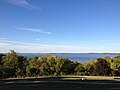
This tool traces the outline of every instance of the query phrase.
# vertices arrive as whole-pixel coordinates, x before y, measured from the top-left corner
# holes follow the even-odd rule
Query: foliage
[[[22,56],[18,56],[16,52],[13,50],[11,50],[6,57],[4,57],[2,61],[2,66],[1,64],[2,68],[2,74],[3,72],[2,76],[5,77],[15,77],[19,75],[22,76],[20,75],[25,75],[25,71],[24,73],[26,67],[25,64],[27,58],[26,58]]]
[[[102,58],[98,58],[96,64],[95,62],[95,67],[94,74],[100,76],[106,76],[110,74],[110,66],[108,62],[104,59]]]
[[[120,76],[120,56],[117,56],[117,58],[116,56],[111,64],[112,74],[115,76]]]
[[[88,75],[111,76],[120,76],[120,56],[118,56],[114,58],[107,57],[101,58],[96,59],[98,60],[92,60],[88,62],[83,63],[79,62],[75,62],[71,61],[67,58],[59,58],[55,56],[51,56],[47,55],[43,56],[38,56],[33,58],[29,58],[22,56],[17,55],[17,53],[13,50],[12,50],[5,56],[1,54],[0,55],[0,78],[12,77],[16,77],[37,76],[53,76],[70,75]]]

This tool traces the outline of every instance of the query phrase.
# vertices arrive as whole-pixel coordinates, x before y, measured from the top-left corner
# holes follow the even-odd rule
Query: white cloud
[[[15,44],[26,45],[40,45],[38,44],[31,43],[21,42],[14,41],[4,40],[0,40],[0,42],[5,43],[11,44]]]
[[[67,53],[80,52],[78,51],[83,50],[77,47],[70,46],[60,45],[54,45],[42,44],[28,43],[24,42],[20,42],[5,40],[0,40],[0,52],[9,52],[9,50],[16,50],[14,51],[18,52],[31,53],[29,52],[34,53]]]
[[[117,47],[111,48],[111,46],[103,47],[91,47],[93,48],[89,47],[80,47],[76,46],[64,45],[58,45],[42,44],[33,43],[21,42],[12,41],[6,40],[2,40],[1,38],[0,43],[0,53],[3,52],[9,52],[9,50],[14,50],[19,53],[97,53],[95,52],[100,53],[120,53],[120,48],[115,48]]]
[[[35,40],[39,41],[41,39],[37,38]]]
[[[51,35],[51,32],[45,31],[41,29],[36,29],[30,28],[26,28],[14,27],[17,29],[27,31],[35,32],[44,34]]]
[[[0,40],[5,40],[7,38],[0,38]]]
[[[24,8],[35,10],[39,10],[41,8],[38,8],[38,7],[31,4],[26,0],[9,0],[10,3]]]

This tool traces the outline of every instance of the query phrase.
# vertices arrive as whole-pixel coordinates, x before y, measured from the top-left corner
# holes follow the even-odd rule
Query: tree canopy
[[[81,62],[70,61],[68,58],[59,58],[55,56],[51,56],[47,55],[43,56],[38,56],[33,58],[29,58],[22,56],[17,55],[17,53],[13,50],[11,50],[6,56],[2,54],[0,54],[0,78],[17,77],[22,77],[41,76],[53,76],[70,75],[84,75],[107,76],[120,76],[120,56],[118,56],[114,58],[107,57],[101,58],[95,59],[97,60],[92,60],[88,62],[83,63]]]

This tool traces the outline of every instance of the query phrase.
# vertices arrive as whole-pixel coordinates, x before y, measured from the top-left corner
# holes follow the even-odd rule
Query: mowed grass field
[[[69,76],[67,77],[47,77],[31,78],[26,78],[22,79],[18,78],[17,80],[17,78],[11,79],[5,79],[0,81],[0,90],[120,90],[120,82],[118,77],[118,79],[114,79],[114,77],[95,77],[91,76],[77,77]],[[85,78],[85,80],[80,79],[82,78]]]

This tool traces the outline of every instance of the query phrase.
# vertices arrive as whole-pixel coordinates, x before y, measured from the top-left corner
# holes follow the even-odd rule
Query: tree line
[[[44,55],[46,56],[37,56],[33,58],[28,58],[24,56],[20,56],[13,50],[12,50],[5,56],[4,54],[0,54],[0,78],[8,78],[17,77],[21,77],[44,76],[53,76],[70,75],[76,75],[99,76],[120,76],[120,56],[114,57],[116,58],[107,57],[99,58],[95,60],[90,60],[92,61],[86,62],[84,63],[75,61],[71,61],[67,58],[61,58],[54,56]]]

